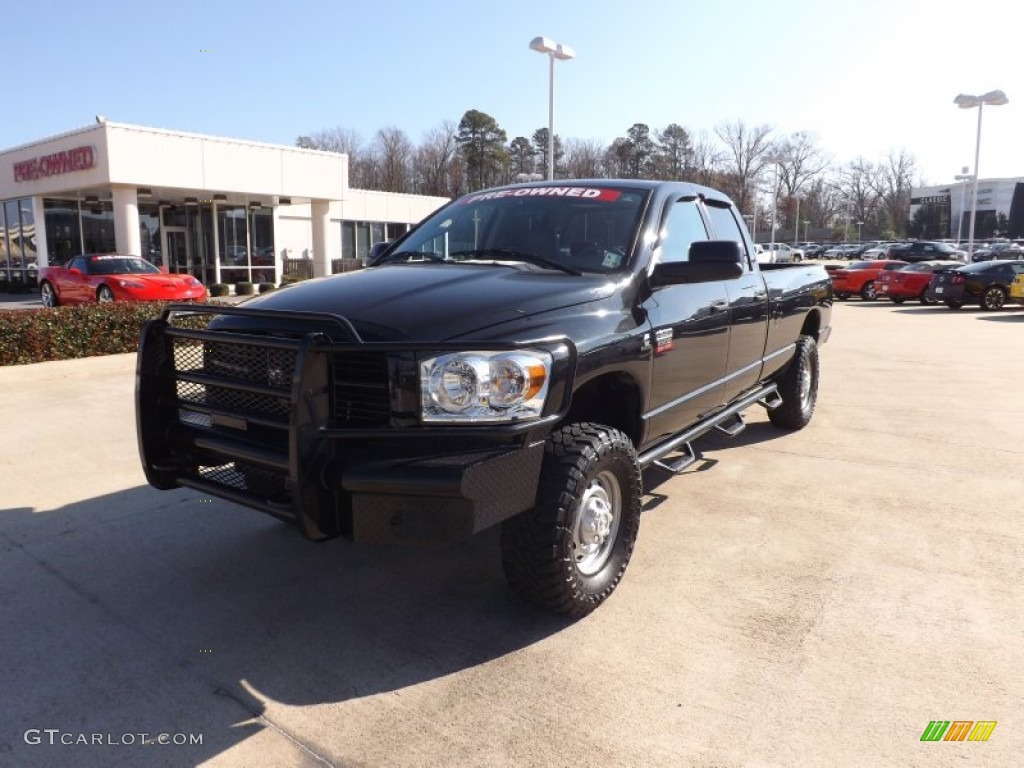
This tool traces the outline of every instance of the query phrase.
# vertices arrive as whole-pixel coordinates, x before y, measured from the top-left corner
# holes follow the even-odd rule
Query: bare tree
[[[562,164],[567,177],[576,179],[601,178],[605,175],[605,170],[603,165],[604,147],[601,141],[596,139],[583,140],[575,139],[566,139],[564,143],[564,158]]]
[[[393,126],[378,130],[374,140],[372,149],[379,172],[379,189],[392,192],[407,193],[412,191],[412,167],[413,147],[405,132]]]
[[[876,191],[880,199],[881,212],[884,220],[879,222],[883,229],[890,230],[893,236],[905,236],[909,219],[910,200],[913,177],[916,172],[915,159],[903,148],[897,153],[889,153],[884,163],[879,166],[876,182]]]
[[[710,138],[703,130],[692,145],[691,162],[686,179],[705,186],[714,186],[721,174],[725,160],[725,154]]]
[[[453,121],[444,121],[441,125],[427,132],[415,152],[413,164],[417,181],[416,187],[421,194],[439,196],[454,196],[454,190],[460,188],[461,182],[454,184],[450,172],[453,165],[457,163],[457,152],[456,127]]]
[[[818,146],[816,138],[805,132],[796,132],[777,143],[779,162],[779,179],[781,192],[790,198],[802,189],[807,182],[818,176],[831,165],[831,161]]]
[[[768,162],[768,158],[776,149],[772,136],[773,128],[767,125],[747,127],[741,119],[733,123],[725,123],[715,127],[715,133],[726,147],[725,180],[730,187],[726,191],[742,211],[747,211],[755,184]]]
[[[845,219],[844,236],[848,237],[851,231],[849,227],[862,221],[860,236],[866,233],[862,226],[867,225],[866,232],[870,235],[873,231],[877,232],[879,226],[877,215],[879,208],[879,197],[876,191],[879,185],[880,169],[862,157],[858,157],[846,165],[839,173],[838,187]]]

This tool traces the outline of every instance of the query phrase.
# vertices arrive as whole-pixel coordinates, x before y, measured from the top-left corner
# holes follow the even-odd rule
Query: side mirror
[[[664,262],[656,265],[651,277],[651,284],[655,287],[678,284],[710,282],[735,279],[743,275],[743,257],[740,245],[737,241],[719,240],[715,241],[699,241],[692,243],[689,249],[689,260],[681,262]]]
[[[390,247],[393,241],[384,241],[373,244],[371,247],[367,258],[368,263],[372,264],[386,252]]]

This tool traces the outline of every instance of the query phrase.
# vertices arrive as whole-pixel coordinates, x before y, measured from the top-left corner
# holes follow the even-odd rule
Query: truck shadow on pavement
[[[5,595],[6,630],[0,634],[6,691],[19,693],[0,705],[0,764],[13,751],[18,765],[53,764],[58,754],[77,765],[136,764],[157,760],[191,765],[220,753],[269,724],[261,718],[274,703],[296,706],[338,702],[399,690],[495,660],[567,628],[572,621],[543,613],[510,594],[501,572],[498,529],[487,530],[466,544],[427,549],[354,546],[340,539],[316,544],[303,539],[296,529],[255,512],[185,490],[163,493],[141,486],[44,512],[23,508],[0,510],[0,593]],[[183,747],[119,747],[26,746],[22,734],[29,728],[55,728],[86,733],[202,732],[203,745]]]

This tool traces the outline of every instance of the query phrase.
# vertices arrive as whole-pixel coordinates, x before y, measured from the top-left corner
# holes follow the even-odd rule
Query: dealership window
[[[217,205],[217,215],[219,258],[221,269],[221,278],[223,282],[232,283],[250,280],[246,206],[233,205]]]
[[[116,247],[113,208],[111,201],[99,201],[95,202],[83,202],[81,209],[81,217],[83,253],[101,254],[116,253]]]
[[[61,265],[67,262],[72,256],[82,253],[81,234],[79,223],[78,202],[73,200],[65,200],[43,199],[44,223],[48,253],[48,263],[55,265]]]
[[[249,235],[251,275],[252,282],[276,282],[274,233],[273,228],[273,210],[262,208],[249,208]]]
[[[4,201],[0,208],[0,277],[16,282],[34,281],[38,268],[31,198]]]
[[[355,222],[347,221],[342,221],[342,259],[355,259],[356,255],[356,245]]]
[[[386,223],[387,231],[386,238],[388,241],[392,241],[405,234],[408,230],[408,224],[402,223]]]
[[[138,209],[140,236],[140,255],[145,259],[157,265],[162,264],[159,205],[154,204],[139,204]]]

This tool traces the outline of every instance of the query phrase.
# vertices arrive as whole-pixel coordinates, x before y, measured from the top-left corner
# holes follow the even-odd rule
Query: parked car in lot
[[[927,298],[926,294],[934,273],[939,271],[954,269],[961,266],[960,262],[952,261],[926,261],[907,265],[896,270],[882,272],[875,280],[875,288],[879,298],[889,298],[893,303],[901,304],[909,299],[918,299],[924,304],[934,304],[936,300]]]
[[[949,243],[938,241],[915,241],[907,243],[899,244],[890,250],[889,257],[912,263],[921,261],[942,260],[952,260],[966,263],[967,257],[966,251],[960,250]]]
[[[195,277],[185,274],[170,274],[138,256],[113,254],[76,255],[63,266],[46,266],[39,271],[39,287],[41,300],[44,306],[51,307],[59,305],[97,302],[162,300],[163,301],[202,300],[206,298],[206,289]]]
[[[1009,295],[1010,287],[1018,275],[1024,274],[1024,261],[1014,260],[997,260],[970,264],[948,272],[939,272],[934,275],[925,296],[943,302],[952,309],[958,309],[967,303],[978,303],[982,309],[990,311],[1001,308],[1005,303]]]
[[[1010,286],[1008,297],[1010,301],[1020,304],[1024,304],[1024,274],[1018,274]]]
[[[1000,242],[976,249],[972,258],[972,262],[979,262],[998,259],[1024,259],[1024,247],[1014,242]]]
[[[877,260],[875,261],[861,261],[853,262],[848,266],[828,272],[832,280],[834,296],[842,300],[846,300],[852,295],[856,294],[866,301],[871,301],[877,298],[876,280],[883,272],[897,270],[906,265],[907,261]]]

